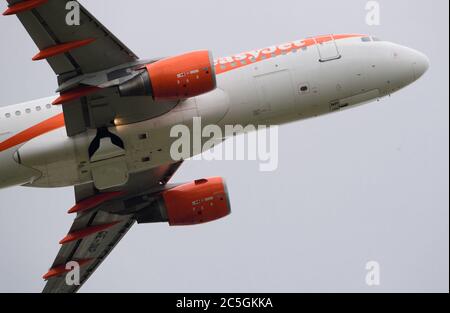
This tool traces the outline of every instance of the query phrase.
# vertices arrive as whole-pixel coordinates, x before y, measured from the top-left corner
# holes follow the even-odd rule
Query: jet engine
[[[214,178],[202,179],[189,183],[179,185],[162,192],[155,203],[150,207],[138,213],[136,216],[138,223],[168,222],[172,226],[181,226],[202,224],[223,218],[231,213],[230,203],[226,184],[223,178],[216,177]]]
[[[153,63],[147,64],[141,73],[118,87],[121,97],[134,96],[152,96],[155,101],[175,101],[197,96],[211,91],[216,88],[216,77],[213,58],[211,52],[203,50],[188,53],[173,57],[162,59]]]

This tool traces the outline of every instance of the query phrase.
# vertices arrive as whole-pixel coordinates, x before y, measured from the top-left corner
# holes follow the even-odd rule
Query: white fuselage
[[[369,36],[337,36],[335,41],[320,44],[314,39],[294,42],[216,60],[217,89],[209,93],[180,102],[176,108],[162,116],[138,123],[116,126],[108,130],[123,139],[125,147],[123,155],[107,149],[93,160],[88,153],[89,146],[96,133],[94,129],[73,137],[67,137],[62,120],[62,107],[49,105],[55,97],[0,108],[0,188],[18,185],[41,187],[57,187],[75,185],[103,180],[102,169],[122,168],[132,174],[172,162],[170,147],[175,139],[169,136],[171,126],[178,124],[185,124],[191,127],[193,117],[202,116],[202,125],[261,125],[280,124],[321,115],[375,100],[392,93],[410,84],[420,77],[428,69],[428,61],[424,55],[409,48],[383,41],[375,41]],[[50,118],[53,126],[47,129],[46,123]]]

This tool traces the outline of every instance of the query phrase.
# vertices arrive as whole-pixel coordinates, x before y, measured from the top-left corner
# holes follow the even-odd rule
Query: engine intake
[[[213,58],[211,52],[204,50],[200,51],[196,51],[160,60],[146,65],[144,71],[137,76],[119,86],[120,95],[124,97],[133,96],[152,96],[155,101],[167,101],[180,100],[200,95],[211,91],[215,89],[217,85]]]

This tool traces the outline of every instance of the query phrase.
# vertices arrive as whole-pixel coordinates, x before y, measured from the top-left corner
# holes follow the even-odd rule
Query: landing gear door
[[[319,61],[322,62],[326,62],[339,59],[341,58],[341,55],[339,51],[333,36],[331,35],[325,35],[327,36],[316,37],[315,39],[319,54]]]
[[[91,157],[90,159],[90,163],[93,181],[96,188],[100,190],[104,190],[125,185],[128,181],[129,175],[129,171],[126,158],[125,149],[116,145],[116,140],[114,140],[110,137],[105,137],[98,139],[98,147]],[[123,141],[119,143],[123,146]],[[119,138],[117,135],[113,138]],[[92,144],[93,146],[97,146],[97,144]],[[108,133],[112,136],[114,134]]]

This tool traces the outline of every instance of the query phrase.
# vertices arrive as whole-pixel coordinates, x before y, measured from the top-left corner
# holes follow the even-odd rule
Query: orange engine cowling
[[[152,96],[155,101],[166,101],[179,100],[197,96],[211,91],[216,88],[216,77],[213,58],[211,52],[204,50],[187,53],[173,57],[163,59],[146,65],[144,72],[130,80],[119,86],[120,96]]]
[[[162,205],[165,209],[168,222],[172,226],[180,226],[201,224],[213,221],[225,217],[231,213],[231,209],[226,184],[222,177],[197,180],[191,183],[184,184],[166,191],[162,195]]]

